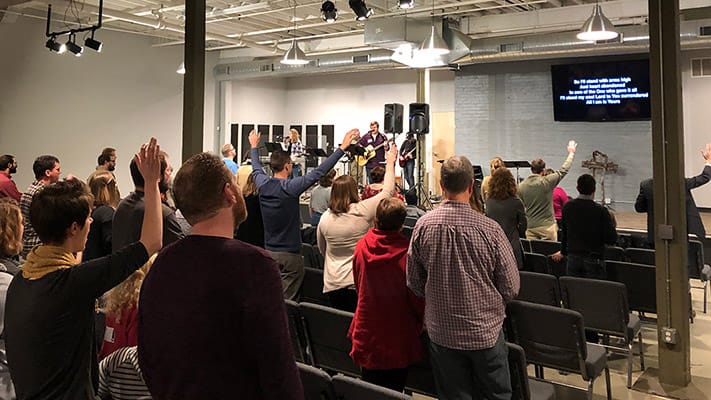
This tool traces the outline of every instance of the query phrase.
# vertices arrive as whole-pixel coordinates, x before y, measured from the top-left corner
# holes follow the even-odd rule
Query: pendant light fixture
[[[186,73],[185,63],[183,62],[182,61],[179,65],[177,71],[176,69],[176,73],[183,75]]]
[[[435,25],[434,6],[434,0],[432,2],[432,20],[431,31],[430,33],[421,45],[419,51],[421,56],[437,57],[448,54],[450,51],[446,43],[442,37],[437,31]]]
[[[592,15],[586,20],[577,36],[578,40],[593,41],[610,40],[619,36],[618,32],[614,30],[614,26],[608,18],[603,13],[601,7],[597,1],[594,7]]]
[[[304,65],[309,63],[304,52],[300,49],[296,41],[296,1],[294,1],[293,12],[293,16],[294,28],[292,32],[292,43],[290,49],[286,53],[280,62],[287,65]]]

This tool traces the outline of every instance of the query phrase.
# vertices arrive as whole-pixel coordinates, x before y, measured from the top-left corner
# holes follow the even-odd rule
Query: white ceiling
[[[334,23],[325,23],[320,16],[321,0],[206,0],[206,46],[208,50],[249,48],[260,50],[261,55],[281,53],[288,48],[291,38],[295,36],[307,51],[340,52],[363,49],[364,22],[357,21],[346,0],[332,0],[338,10],[338,20]],[[431,16],[434,2],[434,16],[452,19],[459,23],[462,31],[475,39],[493,36],[530,34],[536,32],[555,32],[575,30],[591,12],[595,0],[446,0],[421,1],[415,0],[415,7],[407,11],[407,18],[426,18]],[[104,0],[104,28],[128,31],[153,37],[157,46],[176,45],[182,44],[184,25],[185,1],[169,0],[160,1],[144,0]],[[71,1],[67,0],[0,0],[0,9],[7,8],[9,12],[45,19],[49,2],[53,8],[53,29],[64,29],[66,23],[72,26],[96,24],[98,16],[98,0]],[[600,1],[605,11],[615,24],[645,24],[646,6],[647,0]],[[398,9],[398,0],[364,0],[374,13],[371,19],[404,15],[405,11]],[[681,0],[683,7],[711,7],[711,0]]]

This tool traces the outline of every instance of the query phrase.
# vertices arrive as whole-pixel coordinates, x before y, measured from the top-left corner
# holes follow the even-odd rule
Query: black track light
[[[57,37],[53,36],[46,42],[46,47],[51,51],[53,51],[59,54],[61,54],[65,52],[67,47],[63,44],[56,42],[56,38]]]
[[[401,9],[410,9],[414,7],[414,0],[399,0],[399,5],[397,6]]]
[[[99,41],[94,39],[94,33],[95,33],[92,29],[92,33],[90,37],[85,40],[85,46],[96,51],[97,52],[101,52],[103,44]]]
[[[76,44],[75,41],[75,34],[70,34],[69,38],[66,44],[66,46],[67,50],[74,54],[76,57],[80,57],[82,55],[83,51],[83,47]]]
[[[333,1],[327,0],[323,2],[321,9],[322,19],[329,23],[335,22],[338,16],[338,12]]]
[[[349,5],[356,15],[356,20],[361,21],[368,19],[373,13],[372,8],[368,8],[363,0],[349,0]]]

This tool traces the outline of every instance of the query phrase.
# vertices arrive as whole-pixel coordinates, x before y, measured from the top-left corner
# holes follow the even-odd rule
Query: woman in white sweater
[[[386,155],[386,169],[382,191],[374,197],[361,201],[358,193],[356,181],[350,176],[343,175],[335,179],[332,186],[328,210],[322,215],[317,231],[318,246],[325,259],[324,270],[324,292],[329,298],[332,307],[351,312],[355,311],[357,303],[357,295],[355,291],[352,270],[352,259],[356,244],[371,227],[380,201],[393,195],[395,182],[395,165],[398,155],[396,146],[392,144]]]

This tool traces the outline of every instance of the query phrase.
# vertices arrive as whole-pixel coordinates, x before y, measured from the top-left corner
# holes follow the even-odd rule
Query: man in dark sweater
[[[269,165],[274,172],[274,178],[265,174],[260,163],[258,150],[260,135],[253,129],[249,136],[254,179],[258,190],[264,226],[265,240],[265,247],[280,266],[284,297],[292,300],[296,299],[304,277],[304,262],[301,252],[301,246],[299,196],[332,169],[360,132],[356,129],[351,129],[345,136],[340,147],[318,167],[304,176],[289,179],[293,166],[292,160],[287,152],[279,150],[272,152]]]
[[[580,194],[577,198],[566,203],[563,207],[561,225],[561,234],[562,254],[567,256],[567,274],[571,276],[600,279],[606,279],[606,271],[604,259],[605,245],[612,245],[617,241],[616,224],[614,219],[606,208],[593,201],[596,184],[594,177],[588,174],[583,174],[578,178],[577,189]]]
[[[139,304],[138,358],[145,381],[154,399],[216,399],[303,400],[303,392],[291,345],[278,265],[266,251],[233,238],[235,227],[246,219],[246,207],[235,177],[219,157],[205,152],[192,157],[183,164],[174,180],[174,193],[176,204],[192,227],[191,234],[163,249],[155,261],[142,286]]]

